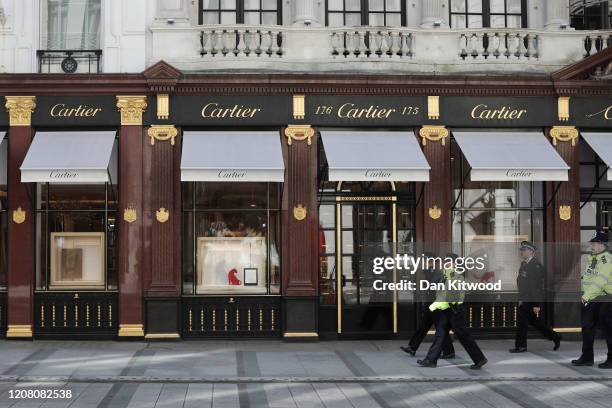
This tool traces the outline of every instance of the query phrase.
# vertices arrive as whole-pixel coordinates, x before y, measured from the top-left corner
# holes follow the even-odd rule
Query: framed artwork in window
[[[50,268],[51,276],[50,289],[64,289],[69,288],[73,289],[104,288],[105,281],[104,266],[104,251],[105,245],[103,232],[92,232],[76,233],[70,232],[68,233],[50,233],[51,241]]]

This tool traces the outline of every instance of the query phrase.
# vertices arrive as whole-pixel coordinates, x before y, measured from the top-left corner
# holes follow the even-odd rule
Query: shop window
[[[487,27],[498,28],[521,28],[527,27],[526,0],[449,0],[450,24],[452,28],[483,28]]]
[[[199,4],[200,14],[200,24],[231,24],[242,23],[250,25],[278,25],[282,24],[282,0],[200,0]]]
[[[612,0],[570,0],[570,23],[572,27],[578,30],[590,30],[609,29],[612,25]]]
[[[334,27],[349,26],[406,26],[406,16],[405,1],[399,0],[326,0],[326,25]]]
[[[184,235],[183,246],[183,293],[188,294],[279,294],[280,287],[280,184],[276,183],[183,183],[183,204]]]
[[[37,271],[36,285],[38,290],[90,289],[94,290],[117,290],[116,216],[117,210],[117,191],[116,186],[106,183],[93,185],[59,184],[37,184],[37,243],[36,247]]]
[[[48,50],[93,50],[100,49],[100,30],[101,0],[41,0],[41,48]]]
[[[451,160],[452,164],[454,206],[453,211],[453,247],[465,256],[477,257],[487,253],[487,267],[481,271],[469,271],[467,275],[468,279],[484,282],[502,281],[502,290],[509,291],[516,291],[516,274],[520,266],[520,261],[517,250],[519,243],[524,240],[530,240],[543,250],[544,236],[544,210],[545,206],[543,194],[543,182],[519,182],[509,181],[487,182],[471,182],[469,175],[469,165],[463,156],[457,144],[453,141]]]

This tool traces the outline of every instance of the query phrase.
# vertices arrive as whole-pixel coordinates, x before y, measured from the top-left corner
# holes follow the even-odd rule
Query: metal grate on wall
[[[118,328],[117,297],[117,293],[103,292],[98,293],[92,292],[49,292],[49,293],[35,293],[35,316],[34,335],[39,337],[59,335],[64,336],[85,336],[89,337],[104,336],[116,336]]]
[[[184,338],[198,338],[223,337],[227,338],[254,337],[267,338],[280,336],[281,330],[280,297],[271,296],[259,297],[244,296],[246,297],[197,297],[183,298],[182,307],[182,330]]]
[[[505,303],[467,303],[467,318],[469,327],[473,329],[511,329],[516,327],[517,313],[517,302],[507,302]]]

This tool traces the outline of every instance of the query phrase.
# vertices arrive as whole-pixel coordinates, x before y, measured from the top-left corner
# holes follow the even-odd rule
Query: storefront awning
[[[557,152],[543,133],[535,132],[488,131],[454,131],[453,135],[471,167],[470,177],[472,181],[567,181],[569,167]]]
[[[599,157],[608,167],[612,167],[612,133],[582,133],[582,136],[589,145]],[[607,180],[612,181],[612,169],[608,169],[607,174]]]
[[[116,154],[115,131],[89,131],[85,132],[37,132],[21,167],[21,181],[25,182],[89,184],[109,182],[109,167]]]
[[[322,131],[321,135],[329,168],[329,181],[429,181],[429,173],[430,167],[422,151],[416,138],[410,132],[370,131]]]
[[[181,168],[181,181],[188,181],[253,182],[283,182],[285,169],[281,146],[279,133],[274,131],[241,131],[197,132],[184,132]]]

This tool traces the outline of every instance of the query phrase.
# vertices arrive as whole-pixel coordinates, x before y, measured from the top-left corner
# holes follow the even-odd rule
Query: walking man
[[[527,351],[527,337],[529,324],[536,328],[546,339],[553,341],[555,351],[559,348],[561,340],[561,335],[555,332],[551,327],[547,326],[540,316],[541,305],[545,298],[544,289],[544,285],[546,274],[546,270],[539,260],[535,258],[536,247],[532,242],[526,241],[522,241],[519,251],[522,261],[517,278],[517,284],[519,295],[519,302],[517,318],[517,327],[515,341],[515,348],[509,349],[510,353],[522,353]]]

